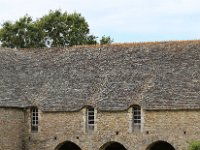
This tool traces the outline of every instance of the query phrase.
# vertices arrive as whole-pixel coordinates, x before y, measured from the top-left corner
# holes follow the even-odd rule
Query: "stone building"
[[[174,41],[168,42],[143,43],[114,45],[106,46],[87,46],[58,49],[31,49],[33,50],[3,49],[0,50],[0,150],[186,150],[190,141],[200,139],[200,41]]]

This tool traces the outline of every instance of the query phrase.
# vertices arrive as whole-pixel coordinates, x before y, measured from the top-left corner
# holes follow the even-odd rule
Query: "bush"
[[[188,150],[200,150],[200,141],[193,141],[189,143],[189,145]]]

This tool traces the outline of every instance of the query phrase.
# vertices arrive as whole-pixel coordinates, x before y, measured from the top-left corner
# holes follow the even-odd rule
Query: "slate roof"
[[[120,111],[125,110],[134,104],[138,104],[147,110],[193,109],[200,109],[200,41],[174,41],[170,42],[141,43],[131,44],[123,44],[107,46],[89,46],[75,47],[64,49],[48,49],[16,50],[0,48],[0,107],[15,107],[24,108],[32,106],[38,106],[44,111],[75,111],[79,110],[85,106],[91,105],[102,111]]]

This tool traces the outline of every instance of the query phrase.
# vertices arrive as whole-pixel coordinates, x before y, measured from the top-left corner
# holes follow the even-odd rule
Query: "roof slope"
[[[176,109],[200,109],[200,41],[188,41],[184,42],[169,42],[143,43],[124,45],[118,45],[98,47],[74,47],[69,49],[33,50],[22,50],[0,49],[0,107],[21,107],[38,106],[44,111],[76,111],[87,105],[92,105],[98,109],[104,111],[115,111],[124,110],[134,104],[140,104],[145,110]]]

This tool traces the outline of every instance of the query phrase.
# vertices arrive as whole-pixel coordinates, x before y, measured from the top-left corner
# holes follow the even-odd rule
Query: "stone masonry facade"
[[[128,150],[147,150],[149,145],[157,141],[164,141],[169,143],[177,150],[186,150],[190,141],[199,140],[200,136],[200,124],[199,126],[200,118],[200,110],[186,111],[177,110],[173,111],[143,111],[144,123],[143,131],[131,132],[129,128],[130,110],[119,112],[97,112],[96,117],[96,129],[91,133],[87,133],[85,129],[85,108],[77,112],[53,112],[40,112],[39,125],[39,129],[37,133],[32,133],[30,127],[31,124],[30,119],[30,109],[25,110],[1,108],[1,150],[56,150],[59,145],[66,141],[70,141],[77,144],[82,150],[103,150],[104,145],[111,142],[118,142],[124,146]]]
[[[200,41],[180,41],[124,44],[99,46],[84,46],[58,49],[36,49],[28,50],[24,49],[20,50],[16,49],[0,49],[0,150],[62,150],[66,149],[73,150],[170,150],[186,150],[191,141],[200,139]],[[135,115],[136,108],[140,108],[140,113],[139,117]],[[139,128],[135,127],[137,119],[139,119]],[[33,113],[33,108],[38,110],[34,117]],[[88,124],[92,125],[89,131]],[[33,119],[36,126],[33,127]],[[89,107],[92,112],[89,112]]]
[[[19,150],[24,149],[25,139],[25,134],[26,126],[25,113],[23,109],[9,108],[0,108],[0,150],[15,150],[13,149]]]

